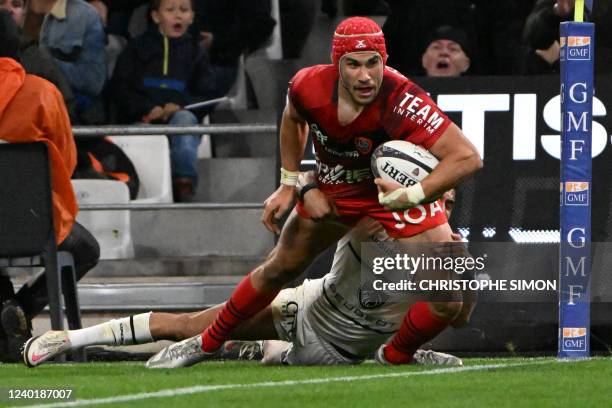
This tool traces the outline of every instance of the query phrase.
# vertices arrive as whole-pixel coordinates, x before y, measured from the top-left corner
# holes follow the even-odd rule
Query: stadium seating
[[[130,210],[96,211],[82,211],[77,215],[77,221],[90,231],[99,242],[101,251],[100,259],[118,259],[134,257],[134,248],[131,231]],[[111,180],[91,180],[79,179],[72,182],[79,205],[88,204],[129,204],[129,193],[127,185],[123,182]]]
[[[110,138],[123,150],[133,163],[136,169],[140,182],[140,186],[137,199],[132,201],[134,203],[173,203],[169,144],[167,138],[160,136],[114,136]]]

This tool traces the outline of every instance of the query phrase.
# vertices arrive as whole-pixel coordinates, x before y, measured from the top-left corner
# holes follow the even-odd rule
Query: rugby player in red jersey
[[[196,340],[204,355],[212,358],[237,327],[257,314],[272,302],[284,285],[300,275],[316,256],[339,239],[362,218],[369,217],[381,224],[389,236],[403,242],[438,242],[451,241],[451,231],[441,204],[434,199],[470,176],[483,165],[475,148],[421,88],[385,64],[387,58],[384,37],[380,28],[374,21],[361,17],[353,17],[340,22],[334,34],[332,48],[332,64],[314,66],[300,70],[290,82],[288,102],[283,113],[280,132],[281,167],[281,186],[266,200],[262,221],[269,230],[280,233],[280,238],[267,260],[246,276],[239,284],[215,320]],[[416,302],[408,311],[398,331],[380,353],[380,357],[390,364],[410,363],[418,346],[433,338],[451,323],[461,308],[461,302],[432,303]],[[392,139],[406,140],[425,147],[441,161],[434,171],[421,182],[407,188],[377,179],[375,185],[370,168],[370,154],[377,145]],[[317,158],[317,189],[313,189],[312,205],[297,205],[280,232],[277,223],[294,204],[300,164],[309,131],[312,136]],[[397,208],[404,211],[393,213]]]
[[[438,242],[451,240],[451,231],[439,201],[427,203],[470,176],[483,165],[475,148],[421,88],[385,64],[387,58],[384,37],[379,26],[369,18],[353,17],[341,22],[334,33],[332,48],[332,64],[315,66],[300,70],[290,82],[288,102],[283,114],[280,133],[281,163],[281,187],[266,200],[262,222],[272,231],[279,232],[276,222],[291,208],[295,200],[295,186],[308,132],[312,135],[317,161],[317,178],[319,199],[329,204],[316,207],[324,211],[311,212],[308,207],[298,204],[287,220],[277,245],[265,263],[254,270],[241,282],[215,321],[202,335],[202,351],[213,354],[241,323],[258,313],[274,299],[284,284],[297,277],[320,252],[344,235],[346,231],[362,218],[368,216],[382,224],[389,236],[405,242]],[[406,188],[380,180],[375,181],[381,191],[380,202],[370,169],[370,154],[376,146],[390,139],[402,139],[423,146],[441,161],[434,171],[420,183]],[[400,329],[384,350],[384,358],[390,363],[409,363],[419,345],[434,337],[452,321],[461,308],[459,302],[436,305],[418,302],[410,308]],[[409,209],[399,214],[406,222],[398,222],[386,207],[392,209]]]
[[[271,231],[279,231],[276,222],[294,203],[295,183],[308,132],[312,135],[317,161],[317,178],[319,199],[328,203],[326,210],[315,213],[299,203],[285,224],[278,244],[267,261],[245,278],[215,322],[203,334],[203,350],[207,353],[218,348],[240,322],[256,313],[271,301],[283,285],[300,274],[316,255],[338,239],[361,218],[368,216],[382,224],[388,235],[403,242],[439,242],[451,240],[451,231],[444,213],[438,201],[429,202],[470,176],[483,165],[475,148],[421,88],[385,64],[387,57],[383,34],[376,23],[367,18],[353,17],[341,22],[334,33],[332,48],[332,64],[309,67],[298,72],[290,82],[288,102],[281,122],[281,187],[266,201],[263,222]],[[405,188],[392,183],[376,180],[381,193],[379,198],[370,173],[370,154],[376,146],[390,139],[401,139],[423,146],[440,160],[439,165],[421,183]],[[437,335],[454,319],[461,307],[460,302],[432,303],[417,302],[410,308],[400,329],[383,351],[383,357],[390,363],[408,363],[419,346]],[[406,222],[398,222],[390,209],[409,209],[395,214]],[[338,217],[333,222],[325,221],[337,213]]]

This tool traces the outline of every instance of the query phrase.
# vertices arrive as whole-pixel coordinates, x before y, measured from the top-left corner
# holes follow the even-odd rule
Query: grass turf
[[[508,365],[502,368],[477,369],[472,371],[438,373],[433,375],[420,375],[415,373],[441,369],[437,367],[385,367],[369,363],[350,367],[265,367],[253,362],[211,362],[180,370],[148,370],[142,364],[126,363],[51,364],[32,369],[17,365],[0,365],[0,406],[45,403],[51,401],[31,400],[18,404],[6,399],[8,388],[73,388],[77,400],[105,398],[198,386],[251,384],[267,382],[300,381],[338,377],[353,377],[382,375],[387,377],[301,384],[296,384],[201,390],[192,394],[140,399],[122,402],[116,401],[105,406],[122,407],[147,407],[154,406],[187,407],[216,406],[299,407],[366,407],[373,408],[393,406],[412,407],[568,407],[612,407],[612,358],[603,358],[574,362],[558,362],[554,359],[472,359],[464,360],[465,366]]]

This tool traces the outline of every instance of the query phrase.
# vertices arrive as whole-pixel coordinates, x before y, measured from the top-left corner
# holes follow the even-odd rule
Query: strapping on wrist
[[[425,199],[425,195],[421,183],[417,183],[411,186],[399,188],[389,194],[379,193],[379,203],[384,206],[394,209],[403,209],[415,207]]]
[[[293,171],[287,170],[281,167],[280,172],[280,183],[287,186],[294,187],[296,186],[298,181],[298,177],[300,173],[299,171]]]

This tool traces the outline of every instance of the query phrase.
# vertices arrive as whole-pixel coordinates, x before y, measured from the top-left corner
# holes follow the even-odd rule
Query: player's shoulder
[[[383,77],[383,89],[389,94],[394,94],[398,92],[410,90],[416,91],[416,93],[424,92],[417,84],[397,70],[389,66],[385,66]]]
[[[291,83],[294,88],[298,88],[312,85],[313,82],[318,83],[330,81],[335,81],[337,74],[336,68],[330,64],[326,64],[324,65],[316,65],[300,69],[291,79]]]
[[[298,71],[290,81],[290,96],[293,102],[298,103],[306,108],[327,103],[331,99],[338,76],[337,67],[329,65],[317,65],[304,68]]]

